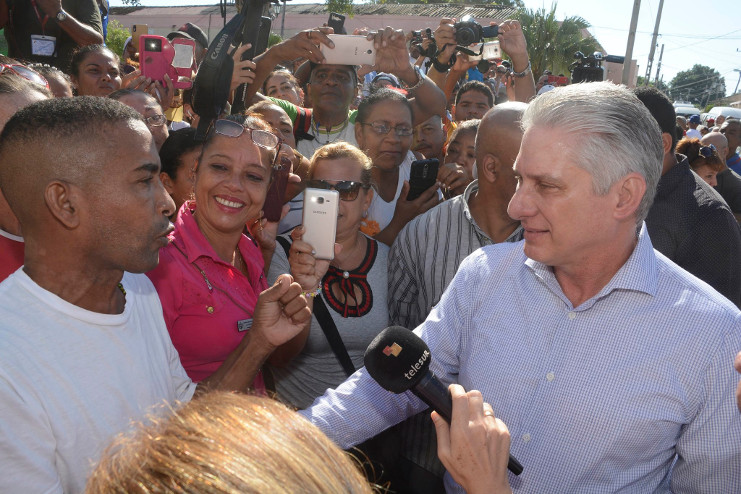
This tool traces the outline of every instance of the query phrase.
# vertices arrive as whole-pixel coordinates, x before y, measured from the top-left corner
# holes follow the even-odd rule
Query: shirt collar
[[[589,308],[598,300],[608,295],[615,290],[623,290],[643,292],[651,296],[656,295],[658,284],[658,270],[656,256],[644,222],[638,235],[638,242],[629,258],[608,283],[594,296],[580,305],[578,310],[585,310]],[[531,270],[544,284],[570,307],[570,303],[563,293],[551,267],[531,259],[527,258],[525,263]]]
[[[193,214],[196,209],[195,201],[187,201],[181,206],[175,221],[175,230],[169,235],[173,242],[185,252],[188,262],[192,263],[199,258],[204,257],[210,258],[214,261],[229,265],[222,260],[217,254],[209,242],[200,230],[196,222]],[[238,246],[245,260],[246,260],[247,244],[251,240],[242,234]]]
[[[472,195],[478,191],[478,179],[474,180],[467,186],[462,195],[462,204],[464,217],[472,225],[480,239],[487,239],[489,244],[493,242],[491,240],[488,236],[477,224],[470,211],[469,202]],[[516,242],[522,240],[523,236],[523,229],[520,224],[503,242]]]

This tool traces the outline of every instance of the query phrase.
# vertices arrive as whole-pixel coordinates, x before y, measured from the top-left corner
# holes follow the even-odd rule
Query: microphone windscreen
[[[411,331],[405,328],[397,326],[392,326],[379,333],[369,345],[364,356],[364,365],[373,379],[386,390],[399,394],[411,389],[424,377],[429,368],[431,355],[428,347],[424,341]]]

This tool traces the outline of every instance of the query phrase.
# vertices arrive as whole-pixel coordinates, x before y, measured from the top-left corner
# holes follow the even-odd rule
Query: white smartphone
[[[319,259],[332,260],[334,256],[334,249],[339,203],[339,193],[334,190],[306,188],[304,192],[303,213],[303,224],[305,231],[303,237],[303,241],[311,245],[315,252],[315,257]]]
[[[481,55],[471,56],[469,54],[469,60],[473,61],[480,60],[489,60],[497,58],[501,58],[500,43],[499,41],[491,41],[483,44],[483,51]],[[474,45],[469,48],[476,53],[480,52],[482,45],[481,43]]]
[[[342,35],[330,34],[328,36],[336,46],[332,49],[323,44],[320,45],[320,49],[326,60],[325,63],[329,64],[346,65],[375,65],[376,58],[376,54],[372,39],[368,40],[365,36],[351,35]]]

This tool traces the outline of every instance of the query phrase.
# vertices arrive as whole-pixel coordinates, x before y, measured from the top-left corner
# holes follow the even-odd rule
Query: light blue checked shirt
[[[426,321],[414,331],[428,343],[433,356],[431,369],[446,383],[458,382],[467,390],[479,389],[512,433],[511,453],[525,466],[521,477],[509,476],[515,492],[542,493],[637,493],[664,492],[741,493],[741,415],[735,405],[734,390],[739,379],[731,366],[735,353],[741,349],[741,313],[731,302],[654,250],[643,225],[637,246],[628,261],[598,294],[575,309],[563,293],[550,268],[524,256],[523,243],[491,245],[478,250],[464,260],[454,280]],[[362,368],[335,390],[329,390],[303,414],[343,448],[355,445],[427,406],[410,393],[395,395],[382,390]],[[462,491],[446,473],[448,492]]]

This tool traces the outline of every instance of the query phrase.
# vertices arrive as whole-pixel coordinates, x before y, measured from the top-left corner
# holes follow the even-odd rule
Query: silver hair
[[[654,199],[658,182],[661,176],[664,155],[661,132],[656,121],[642,102],[628,88],[607,82],[575,84],[555,89],[535,98],[529,105],[523,116],[521,124],[524,131],[536,126],[558,128],[570,134],[573,143],[571,157],[577,165],[589,172],[592,176],[593,188],[596,194],[603,195],[619,180],[630,173],[636,172],[643,176],[646,183],[646,191],[636,212],[639,227],[646,217]]]

